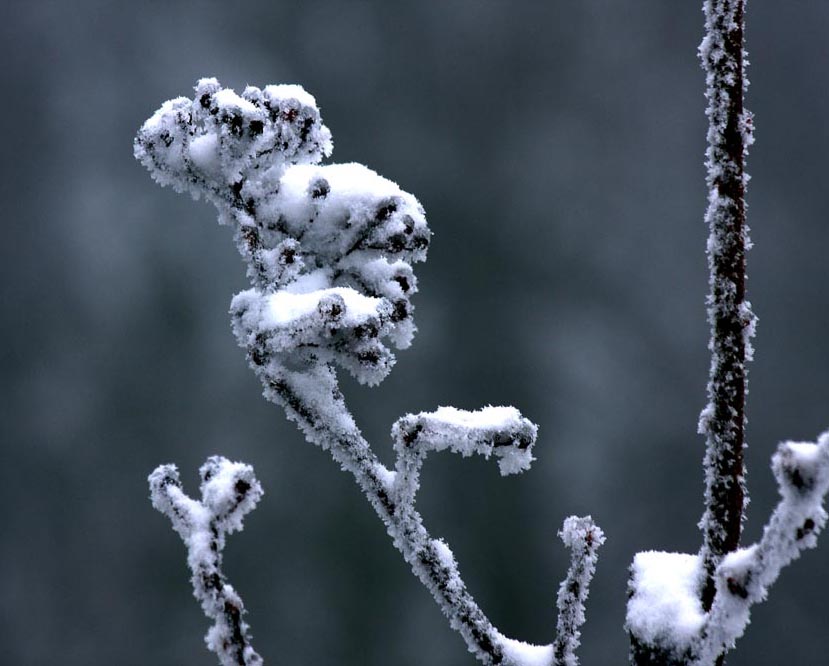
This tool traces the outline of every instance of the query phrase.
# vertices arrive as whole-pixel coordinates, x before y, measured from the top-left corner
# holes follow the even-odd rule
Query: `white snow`
[[[316,313],[321,299],[327,296],[336,295],[342,298],[345,305],[348,321],[356,325],[376,315],[381,299],[365,296],[353,289],[342,287],[337,287],[306,293],[291,293],[286,290],[280,291],[268,297],[268,306],[267,317],[263,322],[264,327],[283,326],[294,323],[296,320]]]
[[[316,99],[301,86],[296,84],[275,84],[266,86],[263,91],[265,95],[274,100],[288,100],[293,99],[308,107],[316,108]]]
[[[307,294],[329,288],[331,285],[331,274],[330,270],[324,269],[319,269],[301,275],[287,285],[283,291],[293,294]]]
[[[553,652],[552,645],[536,645],[508,638],[500,634],[498,634],[505,655],[509,663],[518,666],[549,666],[552,664]]]
[[[205,134],[194,138],[190,143],[189,151],[190,158],[195,166],[207,172],[216,172],[220,167],[218,137],[214,134]]]
[[[259,114],[258,109],[250,102],[237,95],[232,89],[220,89],[214,94],[214,98],[217,104],[220,108],[232,108],[244,113],[254,116]]]
[[[432,415],[435,422],[441,422],[447,425],[471,429],[505,429],[516,426],[522,417],[518,410],[510,406],[488,406],[475,411],[462,410],[449,406],[444,406],[438,408]]]
[[[537,434],[537,426],[525,418],[514,407],[497,407],[489,406],[475,411],[460,410],[452,407],[440,407],[434,412],[423,412],[416,415],[407,415],[397,421],[392,429],[392,435],[396,442],[396,450],[405,457],[410,445],[405,441],[410,433],[416,433],[416,445],[422,456],[428,451],[448,450],[466,457],[477,453],[487,458],[494,454],[498,459],[501,475],[507,475],[526,471],[533,461],[532,450]]]
[[[701,579],[700,559],[698,555],[652,551],[636,553],[631,569],[631,583],[632,595],[628,602],[626,621],[628,629],[641,640],[648,643],[674,648],[679,652],[689,647],[702,628],[705,618],[699,595],[699,586]]]
[[[785,445],[789,452],[791,452],[792,456],[800,465],[811,466],[819,464],[822,458],[825,454],[820,447],[811,442],[787,442]]]
[[[336,195],[344,200],[344,205],[353,204],[357,200],[367,197],[374,199],[404,194],[397,184],[381,176],[371,169],[361,164],[351,162],[323,166],[303,164],[295,165],[284,174],[282,182],[288,198],[307,198],[307,184],[316,178],[323,177],[328,181]]]
[[[453,569],[457,566],[454,555],[448,545],[441,539],[433,539],[431,542],[440,561],[443,566],[448,569]]]
[[[391,490],[394,486],[396,478],[396,472],[387,468],[387,467],[378,461],[374,468],[374,473],[380,480],[387,491]]]

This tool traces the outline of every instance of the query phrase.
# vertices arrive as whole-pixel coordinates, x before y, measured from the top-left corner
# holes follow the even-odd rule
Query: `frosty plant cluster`
[[[357,427],[338,386],[337,369],[346,371],[363,384],[379,384],[396,361],[392,350],[408,348],[415,331],[411,298],[418,288],[412,265],[425,260],[431,234],[417,199],[361,164],[319,164],[333,146],[313,97],[295,84],[247,88],[239,95],[211,79],[201,79],[193,97],[168,100],[139,130],[134,153],[159,183],[213,202],[221,223],[231,227],[252,287],[234,296],[230,308],[233,330],[269,400],[282,407],[309,441],[322,447],[353,477],[384,524],[394,544],[472,652],[483,664],[511,666],[575,666],[587,596],[605,534],[589,517],[567,517],[559,534],[572,558],[557,595],[558,621],[549,645],[530,645],[499,633],[468,592],[447,542],[430,535],[415,505],[423,462],[429,453],[443,451],[495,458],[503,476],[529,470],[538,428],[512,407],[488,407],[472,412],[449,407],[401,417],[391,428],[395,468],[383,465]],[[712,352],[707,404],[700,419],[700,433],[705,436],[703,539],[698,554],[642,552],[631,565],[626,623],[632,664],[718,666],[745,630],[752,605],[763,600],[781,569],[814,544],[827,519],[822,503],[829,487],[829,432],[813,443],[783,443],[772,461],[781,496],[758,544],[740,547],[746,495],[744,462],[745,400],[755,318],[745,295],[745,255],[750,246],[745,218],[746,154],[753,140],[751,115],[745,108],[744,0],[705,0],[706,34],[699,51],[705,72],[709,123],[707,159],[710,292],[707,300]],[[250,466],[213,456],[202,467],[201,501],[184,494],[174,465],[162,465],[149,476],[153,505],[168,516],[187,547],[194,592],[212,623],[205,642],[224,665],[252,666],[263,662],[251,645],[242,601],[221,571],[221,555],[226,535],[242,528],[242,520],[263,494]]]
[[[283,407],[309,440],[323,447],[354,478],[383,522],[392,540],[474,654],[486,663],[526,664],[574,663],[586,598],[603,534],[590,518],[568,518],[560,535],[572,554],[572,565],[560,591],[558,632],[550,646],[533,646],[505,637],[490,622],[467,591],[452,552],[444,541],[430,536],[415,505],[422,463],[429,452],[448,450],[466,456],[477,454],[496,459],[504,476],[529,469],[538,428],[512,407],[488,407],[472,412],[444,406],[434,412],[402,416],[391,429],[396,461],[394,469],[385,468],[359,431],[339,391],[336,368],[347,371],[363,384],[375,385],[387,376],[396,360],[390,348],[408,348],[415,330],[411,297],[418,289],[412,265],[425,259],[431,233],[417,199],[361,164],[318,164],[332,150],[331,134],[322,122],[314,99],[298,85],[247,87],[240,96],[211,79],[199,80],[193,99],[178,98],[165,103],[139,130],[134,153],[159,183],[207,199],[218,208],[220,223],[233,227],[237,246],[247,265],[251,288],[236,295],[231,302],[232,329],[263,385],[265,397]],[[224,663],[255,664],[259,658],[248,645],[246,625],[223,620],[215,586],[205,585],[203,571],[214,568],[227,591],[218,560],[203,563],[205,552],[187,526],[200,523],[183,512],[193,501],[185,501],[173,467],[161,466],[150,478],[155,506],[170,516],[189,549],[195,591],[207,615],[216,621],[206,640]],[[211,459],[203,469],[217,467],[226,477],[235,464]],[[236,645],[232,658],[225,645]]]

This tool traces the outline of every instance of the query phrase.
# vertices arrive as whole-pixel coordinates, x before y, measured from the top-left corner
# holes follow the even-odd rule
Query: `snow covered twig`
[[[251,467],[241,463],[233,463],[222,457],[213,456],[200,468],[201,482],[201,501],[193,500],[183,492],[177,468],[173,465],[160,465],[148,478],[153,506],[168,517],[186,545],[194,595],[198,599],[205,615],[214,622],[204,638],[208,648],[216,653],[222,666],[259,666],[264,662],[251,645],[248,625],[244,620],[245,609],[241,598],[227,580],[222,571],[222,554],[227,534],[243,529],[243,517],[254,508],[263,493]]]
[[[711,365],[707,389],[708,401],[700,416],[699,432],[706,437],[705,469],[705,511],[700,523],[703,534],[702,556],[706,575],[701,597],[706,611],[711,605],[715,594],[713,574],[722,557],[739,546],[746,492],[744,462],[745,399],[747,392],[747,363],[752,357],[751,339],[755,332],[756,319],[746,298],[746,252],[751,246],[746,222],[745,191],[748,179],[744,166],[748,148],[753,142],[752,114],[744,108],[743,100],[748,83],[745,73],[747,61],[744,49],[744,18],[745,0],[704,0],[705,35],[698,51],[706,77],[707,116],[709,121],[706,159],[709,202],[705,218],[710,232],[707,246],[710,288],[707,301],[710,336]]]
[[[402,554],[474,654],[486,664],[552,664],[552,645],[532,646],[506,638],[495,629],[467,591],[451,551],[442,540],[431,538],[414,506],[421,466],[427,452],[443,450],[497,457],[502,475],[524,471],[530,467],[537,428],[512,407],[489,407],[473,412],[443,407],[434,412],[404,416],[391,429],[397,458],[394,471],[385,468],[362,436],[344,402],[335,368],[351,373],[360,383],[374,385],[386,378],[396,360],[390,348],[408,348],[415,331],[411,298],[418,288],[412,265],[425,259],[431,233],[416,198],[361,164],[317,164],[331,152],[331,133],[322,123],[314,98],[298,86],[247,87],[241,96],[212,79],[201,79],[193,101],[182,97],[166,102],[138,131],[134,153],[160,184],[206,198],[217,206],[220,223],[232,226],[253,287],[234,296],[230,311],[233,331],[264,388],[265,398],[283,407],[309,441],[329,451],[343,469],[351,472]],[[575,630],[595,561],[595,547],[583,557],[578,593],[568,631]],[[571,633],[561,643],[572,647],[577,634]],[[594,547],[601,533],[591,526]]]
[[[825,432],[816,443],[786,442],[780,445],[772,461],[772,468],[778,483],[781,499],[770,518],[758,543],[737,550],[724,557],[715,572],[716,592],[711,610],[705,611],[699,592],[700,581],[705,577],[703,556],[675,553],[647,552],[637,554],[632,567],[626,626],[631,635],[633,662],[675,665],[713,666],[730,650],[749,624],[751,607],[763,600],[782,569],[798,557],[803,550],[817,546],[817,536],[826,525],[827,517],[823,502],[829,488],[829,432]]]
[[[598,548],[605,543],[604,533],[594,522],[590,516],[582,517],[570,516],[564,522],[562,529],[558,534],[571,553],[571,563],[566,577],[560,586],[557,598],[558,615],[556,637],[553,645],[554,665],[559,666],[577,666],[578,660],[575,653],[580,643],[580,627],[585,621],[585,603],[598,559]]]
[[[525,655],[549,652],[549,646],[531,646],[508,639],[498,632],[467,590],[453,554],[445,542],[430,536],[415,505],[419,466],[425,452],[401,453],[399,444],[396,471],[389,470],[378,459],[359,431],[343,402],[330,369],[322,369],[314,376],[284,371],[275,376],[256,368],[266,385],[265,397],[285,408],[288,417],[296,422],[308,440],[328,450],[341,467],[351,473],[384,524],[395,545],[418,578],[430,592],[454,629],[463,637],[470,651],[485,664],[524,664]],[[512,409],[506,414],[520,420],[518,430],[514,420],[506,419],[501,428],[492,422],[492,413],[482,412],[466,412],[471,423],[487,418],[494,440],[505,446],[517,448],[528,447],[534,442],[534,427]],[[396,438],[405,436],[399,420],[393,432]],[[520,431],[533,433],[529,443],[520,438]],[[470,442],[481,432],[465,434],[456,432]],[[401,421],[431,416],[422,414],[417,417],[404,417]],[[416,437],[409,445],[417,447]],[[488,408],[507,412],[507,408]],[[522,650],[512,649],[519,644]]]
[[[498,458],[501,475],[521,472],[529,468],[533,459],[531,451],[537,435],[537,427],[522,416],[514,407],[490,407],[473,412],[443,406],[435,412],[404,416],[392,426],[392,435],[397,456],[395,484],[395,492],[401,502],[413,504],[419,481],[420,469],[428,452],[447,450],[466,456],[476,453],[488,457],[493,454]]]
[[[698,652],[698,663],[702,666],[713,663],[718,655],[733,647],[735,642],[744,632],[749,622],[751,606],[766,599],[768,590],[783,568],[799,557],[802,551],[817,546],[817,536],[826,525],[827,517],[823,502],[829,488],[829,431],[819,437],[817,443],[803,443],[787,442],[781,444],[773,458],[772,467],[780,490],[781,498],[770,519],[759,542],[731,553],[724,558],[716,572],[717,593],[703,630],[703,639]]]
[[[747,495],[744,464],[747,381],[747,364],[752,358],[756,318],[746,297],[746,252],[751,248],[745,214],[746,156],[753,139],[753,120],[743,101],[748,82],[745,75],[744,26],[745,0],[704,0],[705,35],[698,52],[706,75],[707,114],[709,123],[706,159],[709,203],[705,218],[709,226],[708,253],[710,292],[707,300],[710,337],[711,365],[707,390],[709,402],[700,415],[699,432],[706,436],[705,470],[705,510],[700,523],[704,541],[698,555],[652,552],[638,553],[632,566],[626,624],[631,640],[631,660],[633,664],[718,665],[747,627],[751,605],[763,599],[782,568],[814,544],[827,518],[821,504],[829,483],[829,434],[822,435],[817,444],[782,443],[771,463],[783,497],[757,545],[739,549]]]

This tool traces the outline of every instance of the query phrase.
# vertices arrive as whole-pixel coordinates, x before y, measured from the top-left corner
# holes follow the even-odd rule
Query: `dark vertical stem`
[[[595,524],[590,516],[582,517],[571,516],[564,521],[563,529],[557,533],[571,553],[571,561],[566,577],[560,586],[557,598],[558,617],[555,638],[552,645],[554,666],[579,666],[576,651],[580,644],[580,627],[585,621],[585,602],[588,596],[590,584],[595,573],[599,547],[605,543],[604,532]]]
[[[750,115],[745,111],[743,101],[746,86],[744,52],[744,18],[745,0],[706,0],[704,7],[706,19],[706,35],[700,48],[700,55],[706,75],[709,126],[707,157],[709,204],[706,219],[709,225],[708,256],[710,276],[710,290],[707,302],[711,335],[709,345],[712,357],[707,391],[709,402],[701,417],[700,432],[706,436],[705,470],[706,474],[705,512],[701,525],[704,538],[702,552],[706,576],[701,595],[705,611],[710,609],[715,593],[713,574],[723,556],[737,548],[740,540],[745,495],[744,460],[745,399],[747,386],[747,363],[751,355],[750,340],[754,319],[745,297],[746,252],[750,245],[747,232],[745,202],[745,158],[752,139]]]

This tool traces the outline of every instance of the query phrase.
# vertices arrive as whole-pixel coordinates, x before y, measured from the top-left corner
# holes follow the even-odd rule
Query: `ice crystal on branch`
[[[699,525],[704,536],[699,555],[648,552],[637,554],[632,567],[626,625],[631,637],[631,662],[637,664],[719,666],[747,625],[750,605],[764,599],[768,588],[785,565],[815,543],[815,536],[825,523],[822,501],[829,484],[825,434],[817,444],[782,444],[772,463],[783,498],[767,525],[761,542],[748,548],[739,548],[747,498],[744,461],[748,364],[753,356],[752,342],[757,320],[746,297],[746,253],[751,247],[746,220],[745,190],[749,179],[744,165],[753,137],[753,116],[744,106],[747,58],[744,48],[744,0],[704,0],[705,35],[698,51],[706,77],[707,116],[709,123],[706,154],[708,205],[705,218],[709,228],[707,247],[710,292],[707,299],[711,360],[707,389],[708,401],[699,418],[699,432],[705,436],[705,509]]]
[[[558,616],[556,638],[553,644],[554,663],[558,666],[579,666],[576,651],[580,644],[580,628],[585,622],[585,604],[598,559],[598,550],[605,542],[604,532],[594,523],[591,516],[582,517],[570,516],[564,522],[558,534],[564,544],[571,551],[571,562],[567,576],[560,586],[557,598]]]
[[[228,582],[222,570],[222,555],[227,534],[243,529],[243,517],[254,508],[264,493],[251,467],[241,463],[233,463],[222,457],[213,456],[200,468],[201,482],[201,501],[193,500],[183,492],[177,468],[173,465],[160,465],[148,478],[153,506],[169,518],[188,549],[188,565],[191,570],[194,595],[199,601],[205,614],[214,623],[205,636],[207,648],[216,653],[222,666],[260,666],[263,662],[250,643],[249,628],[243,617],[245,611],[242,599]]]

